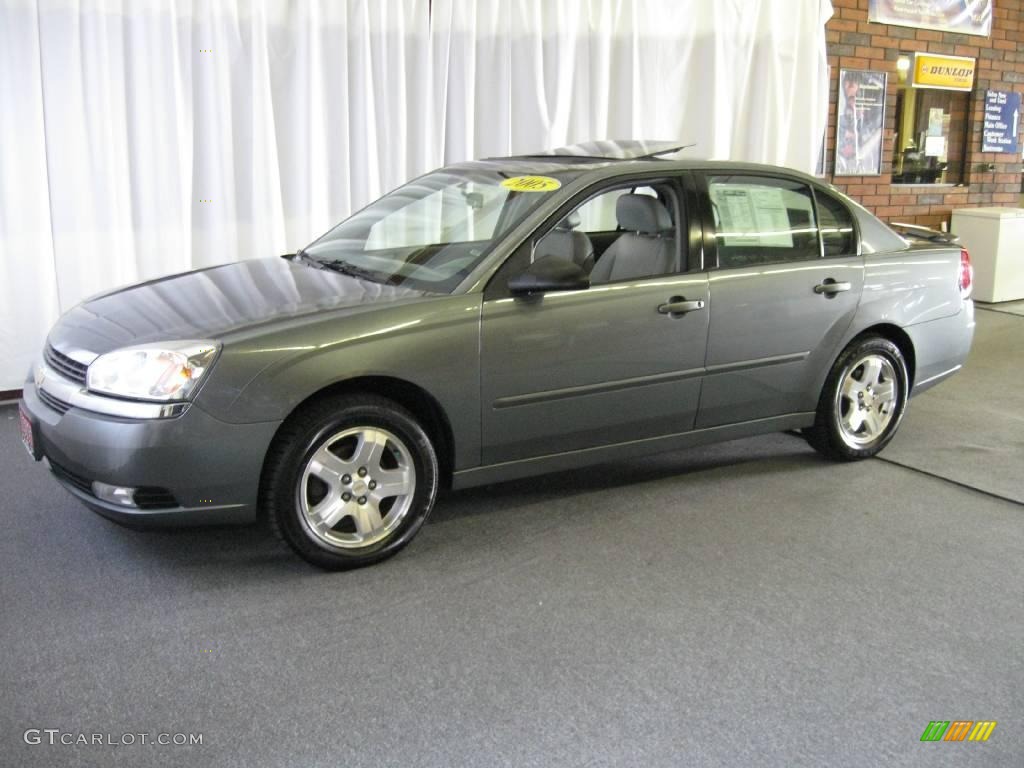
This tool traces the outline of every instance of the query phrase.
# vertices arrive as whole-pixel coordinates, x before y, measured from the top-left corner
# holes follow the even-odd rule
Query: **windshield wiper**
[[[323,268],[332,270],[346,275],[379,283],[384,282],[378,273],[362,268],[340,259],[328,261],[320,261],[313,259]]]
[[[350,276],[378,283],[385,282],[378,273],[362,268],[340,259],[325,261],[310,256],[301,248],[294,256],[294,260],[300,261],[314,268],[333,271]]]

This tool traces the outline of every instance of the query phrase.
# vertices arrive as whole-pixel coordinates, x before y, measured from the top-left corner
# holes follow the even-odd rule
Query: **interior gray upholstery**
[[[650,235],[660,234],[672,228],[672,221],[668,212],[658,199],[647,195],[633,193],[620,196],[616,203],[616,216],[619,226],[628,232],[634,232]]]
[[[603,254],[591,272],[591,282],[600,283],[654,276],[679,271],[671,217],[663,205],[656,199],[647,195],[627,194],[617,199],[616,214],[619,226],[627,231],[618,237]]]
[[[546,256],[553,256],[572,261],[589,273],[594,265],[594,249],[592,243],[587,235],[573,230],[581,222],[578,213],[573,212],[559,223],[538,242],[534,252],[534,261]]]

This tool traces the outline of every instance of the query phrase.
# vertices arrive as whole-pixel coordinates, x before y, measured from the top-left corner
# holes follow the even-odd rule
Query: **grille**
[[[55,397],[44,390],[40,389],[36,391],[40,400],[52,409],[61,414],[65,413],[72,407],[68,403]]]
[[[50,465],[52,473],[60,480],[91,496],[93,495],[91,481],[81,476],[74,473],[51,460]]]
[[[152,487],[141,487],[136,490],[133,497],[134,502],[139,509],[148,510],[179,507],[179,505],[176,499],[170,491],[164,488]]]
[[[44,360],[54,370],[64,377],[70,380],[83,385],[86,383],[86,374],[88,366],[78,362],[54,349],[50,344],[47,344],[44,353]]]

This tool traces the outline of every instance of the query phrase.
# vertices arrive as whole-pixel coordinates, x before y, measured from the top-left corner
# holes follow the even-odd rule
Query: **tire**
[[[388,399],[367,395],[325,398],[299,410],[283,425],[269,450],[262,477],[260,497],[262,510],[273,531],[302,558],[324,569],[343,570],[365,566],[387,559],[408,544],[424,524],[434,504],[439,484],[438,455],[425,431],[408,411]]]
[[[820,397],[814,426],[804,431],[807,440],[818,452],[830,459],[840,461],[860,460],[874,456],[886,446],[897,430],[904,414],[909,390],[909,378],[905,359],[899,347],[887,339],[875,335],[856,338],[839,356],[828,375]]]

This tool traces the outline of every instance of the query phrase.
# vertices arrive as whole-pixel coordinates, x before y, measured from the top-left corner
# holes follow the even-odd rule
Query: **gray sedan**
[[[911,398],[959,370],[969,352],[974,325],[967,251],[930,230],[903,236],[818,179],[794,171],[747,164],[661,159],[674,146],[649,142],[596,142],[546,153],[457,164],[415,179],[350,217],[296,254],[204,269],[109,292],[81,303],[58,320],[24,387],[20,428],[32,457],[47,462],[56,480],[94,511],[125,524],[245,522],[262,516],[299,555],[325,568],[349,568],[382,560],[408,544],[426,520],[440,488],[480,485],[774,431],[799,429],[824,456],[842,461],[871,457],[890,441]]]

